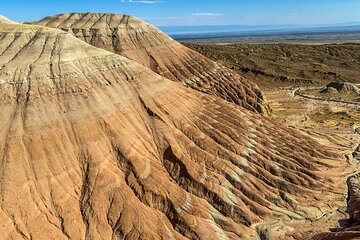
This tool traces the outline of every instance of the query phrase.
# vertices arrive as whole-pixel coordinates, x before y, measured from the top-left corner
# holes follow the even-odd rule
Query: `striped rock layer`
[[[140,64],[119,55],[92,46],[63,31],[42,27],[0,21],[0,239],[251,239],[255,226],[265,221],[285,216],[292,219],[317,219],[338,195],[336,189],[323,171],[335,167],[339,160],[338,156],[295,131],[273,122],[252,111],[244,109],[217,97],[199,92],[163,77]]]
[[[137,62],[151,69],[155,72],[168,79],[175,81],[199,91],[220,97],[228,101],[245,107],[251,110],[266,114],[268,111],[268,107],[262,94],[256,85],[240,76],[234,72],[220,65],[198,53],[186,47],[175,41],[155,27],[132,16],[116,14],[84,13],[74,13],[70,14],[62,14],[48,17],[42,20],[30,24],[40,25],[63,30],[73,34],[80,39],[94,46],[119,54]]]

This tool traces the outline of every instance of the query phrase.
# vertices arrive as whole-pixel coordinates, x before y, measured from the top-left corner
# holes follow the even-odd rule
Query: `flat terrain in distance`
[[[321,86],[332,81],[339,81],[356,83],[360,83],[360,44],[349,43],[344,44],[311,45],[289,44],[243,44],[221,45],[215,45],[184,43],[187,46],[238,72],[242,75],[254,81],[262,88],[269,88],[283,86],[300,86],[307,85],[312,86],[317,85]]]
[[[335,32],[313,33],[309,32],[301,33],[293,33],[271,34],[247,34],[223,36],[219,35],[214,35],[208,36],[199,34],[199,35],[194,34],[190,35],[174,35],[173,37],[177,40],[183,42],[205,44],[217,44],[221,45],[226,44],[234,44],[238,43],[251,44],[276,44],[280,43],[303,44],[320,44],[343,43],[360,43],[360,31],[354,31],[352,32]]]

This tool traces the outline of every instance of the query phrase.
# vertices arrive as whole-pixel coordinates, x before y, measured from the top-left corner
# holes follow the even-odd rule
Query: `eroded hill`
[[[48,17],[44,19],[30,24],[41,25],[60,29],[71,33],[80,39],[94,46],[117,53],[141,64],[168,79],[179,82],[186,86],[205,93],[217,96],[229,101],[261,113],[267,113],[268,111],[266,102],[262,94],[256,85],[240,76],[234,72],[201,55],[196,52],[185,47],[172,39],[155,27],[132,16],[116,14],[84,13],[74,13],[70,14],[62,14]]]
[[[119,55],[92,46],[63,31],[43,27],[9,23],[4,20],[0,25],[0,146],[0,200],[0,239],[230,239],[250,239],[255,237],[259,223],[264,231],[270,233],[272,229],[266,227],[266,222],[275,219],[309,221],[317,219],[328,211],[332,211],[343,201],[346,190],[340,174],[348,166],[338,153],[293,130],[217,97],[196,91],[160,76],[144,66]]]

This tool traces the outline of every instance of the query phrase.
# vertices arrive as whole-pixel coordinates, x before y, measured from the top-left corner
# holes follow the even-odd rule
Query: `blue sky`
[[[247,25],[298,24],[302,25],[342,23],[347,22],[360,22],[360,0],[163,0],[159,1],[155,0],[0,0],[0,14],[19,22],[36,20],[52,14],[68,12],[105,12],[122,13],[134,15],[158,26],[195,25]]]

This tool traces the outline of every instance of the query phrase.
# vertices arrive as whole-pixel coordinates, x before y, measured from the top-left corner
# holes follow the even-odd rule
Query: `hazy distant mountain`
[[[206,26],[166,26],[160,27],[161,30],[169,34],[180,34],[199,33],[203,33],[224,32],[244,31],[259,30],[280,29],[285,29],[297,27],[294,25],[216,25],[208,25]]]
[[[345,32],[356,32],[360,31],[360,22],[352,22],[350,23],[343,23],[328,25],[235,25],[213,26],[168,26],[160,27],[160,29],[175,38],[184,38],[203,37],[228,36],[257,35],[268,34],[278,34],[301,33],[315,33],[313,32],[322,33]]]

